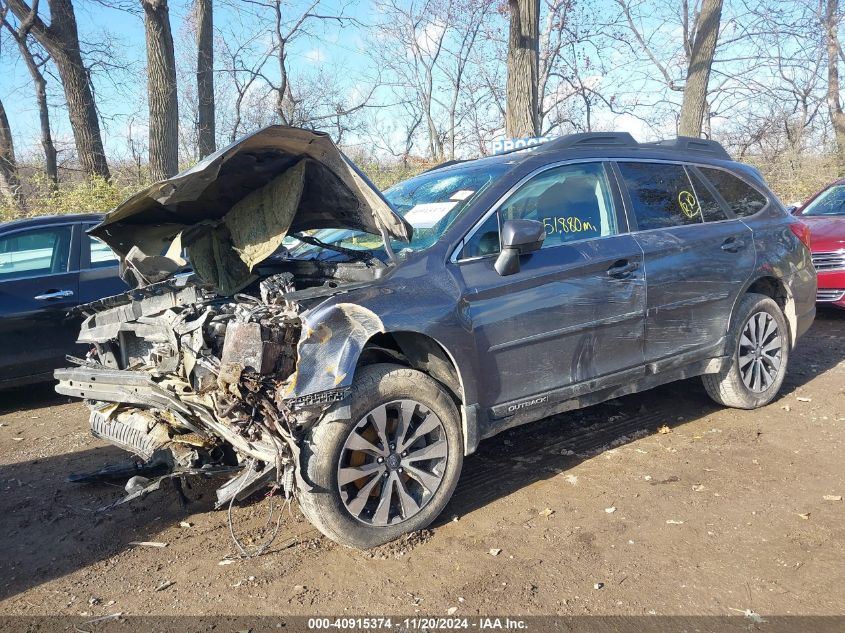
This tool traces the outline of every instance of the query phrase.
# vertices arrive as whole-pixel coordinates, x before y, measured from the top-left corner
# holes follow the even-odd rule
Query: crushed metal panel
[[[313,313],[304,314],[301,337],[297,348],[298,358],[296,371],[283,389],[283,398],[288,400],[301,398],[315,393],[334,390],[351,384],[352,376],[357,359],[367,342],[373,335],[384,332],[384,326],[378,315],[363,306],[349,303],[339,303],[316,309]]]

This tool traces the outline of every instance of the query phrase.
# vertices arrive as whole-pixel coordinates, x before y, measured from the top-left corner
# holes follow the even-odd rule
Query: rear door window
[[[692,182],[693,190],[699,204],[704,221],[709,222],[721,221],[729,219],[723,207],[717,200],[703,180],[695,173],[694,169],[688,169],[687,172]]]
[[[99,268],[119,265],[119,261],[114,252],[103,242],[91,236],[87,236],[87,240],[89,245],[89,260],[91,268]]]
[[[731,211],[738,217],[747,217],[755,214],[766,206],[767,202],[766,197],[750,185],[738,177],[724,170],[711,168],[701,167],[701,172],[712,182],[716,189],[726,202]]]
[[[618,166],[631,201],[633,211],[639,230],[646,230],[698,224],[702,222],[701,204],[683,166],[679,164],[620,162]]]

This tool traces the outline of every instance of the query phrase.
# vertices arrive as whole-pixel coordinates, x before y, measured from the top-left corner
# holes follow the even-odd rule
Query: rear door
[[[645,298],[641,248],[627,232],[623,214],[616,215],[621,203],[615,196],[605,166],[599,162],[552,167],[528,179],[466,239],[456,265],[464,286],[463,310],[473,336],[479,360],[482,405],[489,407],[497,418],[534,406],[574,396],[579,384],[585,388],[591,379],[626,371],[641,372]],[[499,250],[499,224],[511,219],[533,219],[546,225],[546,236],[542,249],[521,258],[521,270],[515,274],[501,277],[493,267]]]
[[[693,169],[677,163],[620,161],[617,166],[621,180],[625,185],[630,222],[636,226],[634,236],[644,252],[647,286],[647,304],[644,353],[646,362],[655,364],[653,370],[720,355],[734,302],[755,267],[755,255],[751,231],[716,199],[711,189]]]
[[[0,381],[48,373],[64,364],[64,355],[74,351],[74,343],[77,337],[80,319],[67,317],[67,311],[78,304],[78,249],[74,244],[74,237],[80,226],[64,224],[27,228],[0,234],[0,351]]]
[[[126,292],[129,288],[119,275],[119,259],[105,243],[81,231],[81,243],[79,286],[79,303],[84,304],[99,299]],[[83,225],[83,229],[87,230],[91,226]]]

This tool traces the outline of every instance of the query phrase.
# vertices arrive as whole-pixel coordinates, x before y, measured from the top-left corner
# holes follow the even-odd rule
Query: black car
[[[70,353],[84,354],[87,348],[74,345],[82,318],[67,316],[72,308],[106,296],[125,292],[128,288],[118,275],[118,259],[104,243],[85,234],[87,229],[103,220],[102,214],[80,214],[26,219],[0,224],[0,351],[0,389],[51,379],[53,370],[66,364],[65,356]]]
[[[158,487],[163,477],[236,472],[216,493],[223,507],[270,483],[297,497],[306,516],[327,536],[348,546],[371,547],[427,525],[441,512],[455,488],[464,458],[480,441],[513,426],[691,376],[702,376],[707,392],[720,404],[749,409],[765,405],[778,395],[792,348],[814,319],[816,283],[804,226],[791,217],[754,169],[733,161],[716,142],[685,138],[641,144],[626,134],[569,135],[528,152],[453,163],[417,176],[380,194],[323,134],[274,125],[221,150],[193,169],[130,198],[91,231],[119,254],[137,290],[90,306],[78,340],[95,346],[97,354],[76,368],[57,370],[58,391],[90,400],[92,432],[144,458],[157,477],[130,485],[130,499]],[[195,275],[179,276],[186,248]]]

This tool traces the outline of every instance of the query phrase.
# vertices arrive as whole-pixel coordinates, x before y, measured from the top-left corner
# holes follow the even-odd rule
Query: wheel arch
[[[429,335],[414,331],[401,330],[374,334],[365,344],[356,364],[356,369],[361,366],[378,362],[390,362],[402,364],[427,374],[444,386],[459,406],[466,403],[466,394],[463,377],[454,358],[444,345]]]
[[[771,275],[762,275],[757,277],[749,283],[743,294],[754,293],[760,294],[769,297],[775,301],[781,309],[786,319],[789,329],[790,348],[794,348],[796,339],[797,325],[797,317],[794,298],[788,287],[783,280]]]

